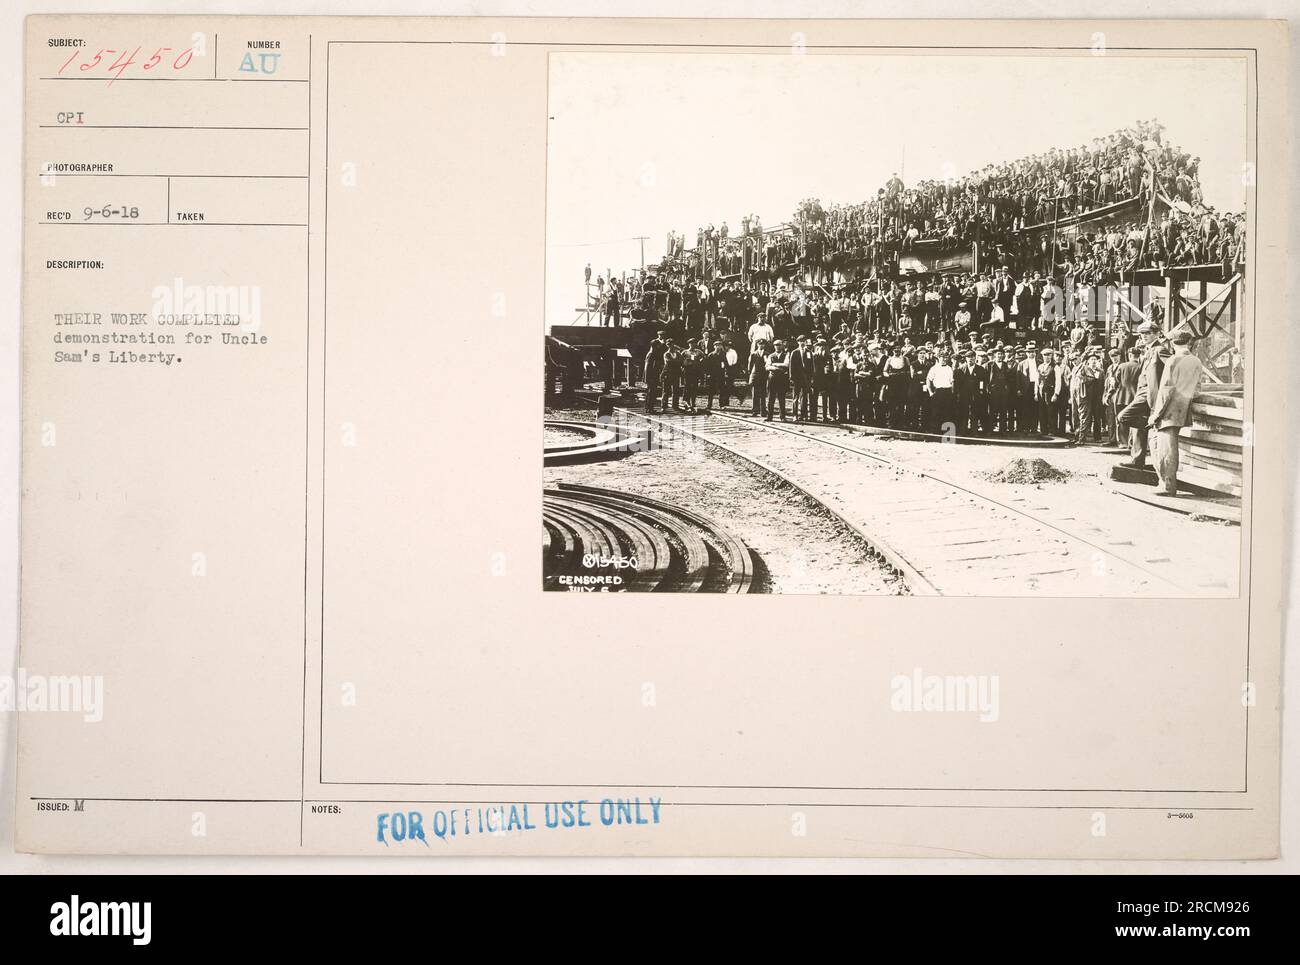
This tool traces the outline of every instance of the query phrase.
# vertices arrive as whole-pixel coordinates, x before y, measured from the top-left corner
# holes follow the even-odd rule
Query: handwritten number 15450
[[[188,48],[173,57],[163,57],[172,53],[173,49],[169,47],[160,47],[148,58],[138,63],[136,59],[142,49],[139,45],[132,51],[109,49],[100,49],[91,57],[75,65],[79,72],[88,72],[98,69],[115,56],[107,66],[105,72],[111,76],[109,86],[134,64],[138,64],[143,71],[152,71],[166,60],[170,61],[171,70],[179,71],[184,70],[191,62],[194,52],[193,47]],[[74,65],[82,55],[83,51],[78,48],[60,68],[58,72],[61,76]]]

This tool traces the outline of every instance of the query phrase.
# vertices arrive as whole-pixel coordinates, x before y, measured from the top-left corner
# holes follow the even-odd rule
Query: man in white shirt
[[[955,431],[955,425],[953,421],[953,388],[955,375],[947,349],[939,351],[938,361],[930,367],[926,376],[925,389],[931,400],[930,410],[934,431],[945,434]]]
[[[711,300],[711,292],[708,286],[704,282],[700,282],[697,287],[697,295],[698,301],[703,310],[703,314],[708,327],[711,328],[716,328],[716,307]]]
[[[1019,363],[1020,375],[1020,389],[1019,393],[1020,407],[1018,425],[1021,430],[1032,432],[1038,424],[1038,378],[1039,380],[1036,343],[1031,341],[1026,344],[1027,357]]]
[[[976,295],[975,314],[975,320],[976,324],[982,324],[990,319],[992,312],[992,304],[993,286],[986,276],[981,275],[974,285]]]
[[[775,335],[773,327],[765,320],[761,318],[749,326],[748,333],[748,338],[751,346],[761,340],[770,345],[774,342]]]
[[[963,301],[960,304],[959,308],[954,317],[954,323],[958,331],[969,328],[973,321],[971,313],[968,308],[968,303]]]
[[[924,294],[926,326],[927,331],[938,330],[942,328],[941,295],[938,289],[932,285],[927,285]]]

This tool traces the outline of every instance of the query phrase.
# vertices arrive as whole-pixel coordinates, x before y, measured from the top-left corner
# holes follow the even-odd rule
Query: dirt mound
[[[1070,472],[1056,468],[1042,458],[1017,458],[1010,461],[999,471],[980,474],[986,479],[992,482],[1014,484],[1033,484],[1064,481],[1072,477]]]

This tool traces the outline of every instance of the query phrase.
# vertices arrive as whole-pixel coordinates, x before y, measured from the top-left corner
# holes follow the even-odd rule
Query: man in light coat
[[[1131,429],[1130,459],[1119,464],[1130,468],[1145,469],[1149,448],[1149,436],[1148,427],[1162,377],[1165,358],[1162,347],[1160,330],[1149,323],[1145,323],[1136,330],[1143,340],[1142,359],[1134,398],[1117,416],[1116,422],[1121,434]]]
[[[1156,468],[1160,483],[1157,488],[1157,495],[1176,496],[1179,459],[1178,437],[1181,428],[1191,424],[1191,407],[1203,377],[1203,365],[1197,357],[1191,354],[1191,335],[1184,331],[1173,336],[1174,354],[1166,363],[1156,400],[1151,412],[1149,426],[1158,430]]]

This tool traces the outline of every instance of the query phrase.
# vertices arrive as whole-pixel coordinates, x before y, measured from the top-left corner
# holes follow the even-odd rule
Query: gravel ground
[[[691,446],[634,453],[618,460],[583,465],[545,468],[545,483],[569,482],[624,490],[688,507],[710,517],[746,543],[758,558],[757,592],[829,594],[905,594],[906,586],[872,558],[867,547],[837,519],[796,490],[746,462],[711,447]],[[593,410],[546,409],[547,419],[594,422]]]
[[[1239,591],[1241,527],[1165,510],[1120,495],[1109,486],[1109,468],[1124,457],[1088,447],[1026,450],[1015,447],[943,444],[864,435],[835,428],[828,435],[942,477],[998,500],[1022,501],[1044,519],[1083,538],[1120,548],[1125,555],[1156,567],[1166,566],[1197,595],[1232,596]],[[772,478],[712,447],[692,446],[637,454],[618,462],[547,470],[546,478],[622,488],[695,507],[731,528],[757,551],[771,570],[772,592],[850,593],[897,593],[884,571],[871,561],[864,547],[834,519],[800,496],[774,489]],[[1053,482],[1030,481],[1045,468],[1036,464],[1031,472],[1024,472],[1025,461],[1041,460],[1067,477]],[[591,421],[592,411],[556,412],[552,417]],[[851,466],[857,457],[845,454],[845,486],[852,485]],[[763,498],[764,513],[751,510],[758,492],[774,494]],[[990,480],[1002,472],[1008,481]]]
[[[1154,507],[1119,495],[1107,484],[1111,467],[1127,456],[1110,454],[1087,446],[1033,451],[1006,447],[971,445],[949,445],[854,435],[852,443],[1002,499],[1009,495],[1030,497],[1043,514],[1094,539],[1125,546],[1134,556],[1147,560],[1169,560],[1187,582],[1213,597],[1238,593],[1241,549],[1241,527]],[[1053,468],[1070,474],[1058,482],[1019,484],[989,481],[989,476],[1004,470],[1017,458],[1043,459]]]
[[[584,434],[576,430],[566,429],[549,425],[544,427],[544,445],[548,446],[568,444],[578,442],[585,438]]]

